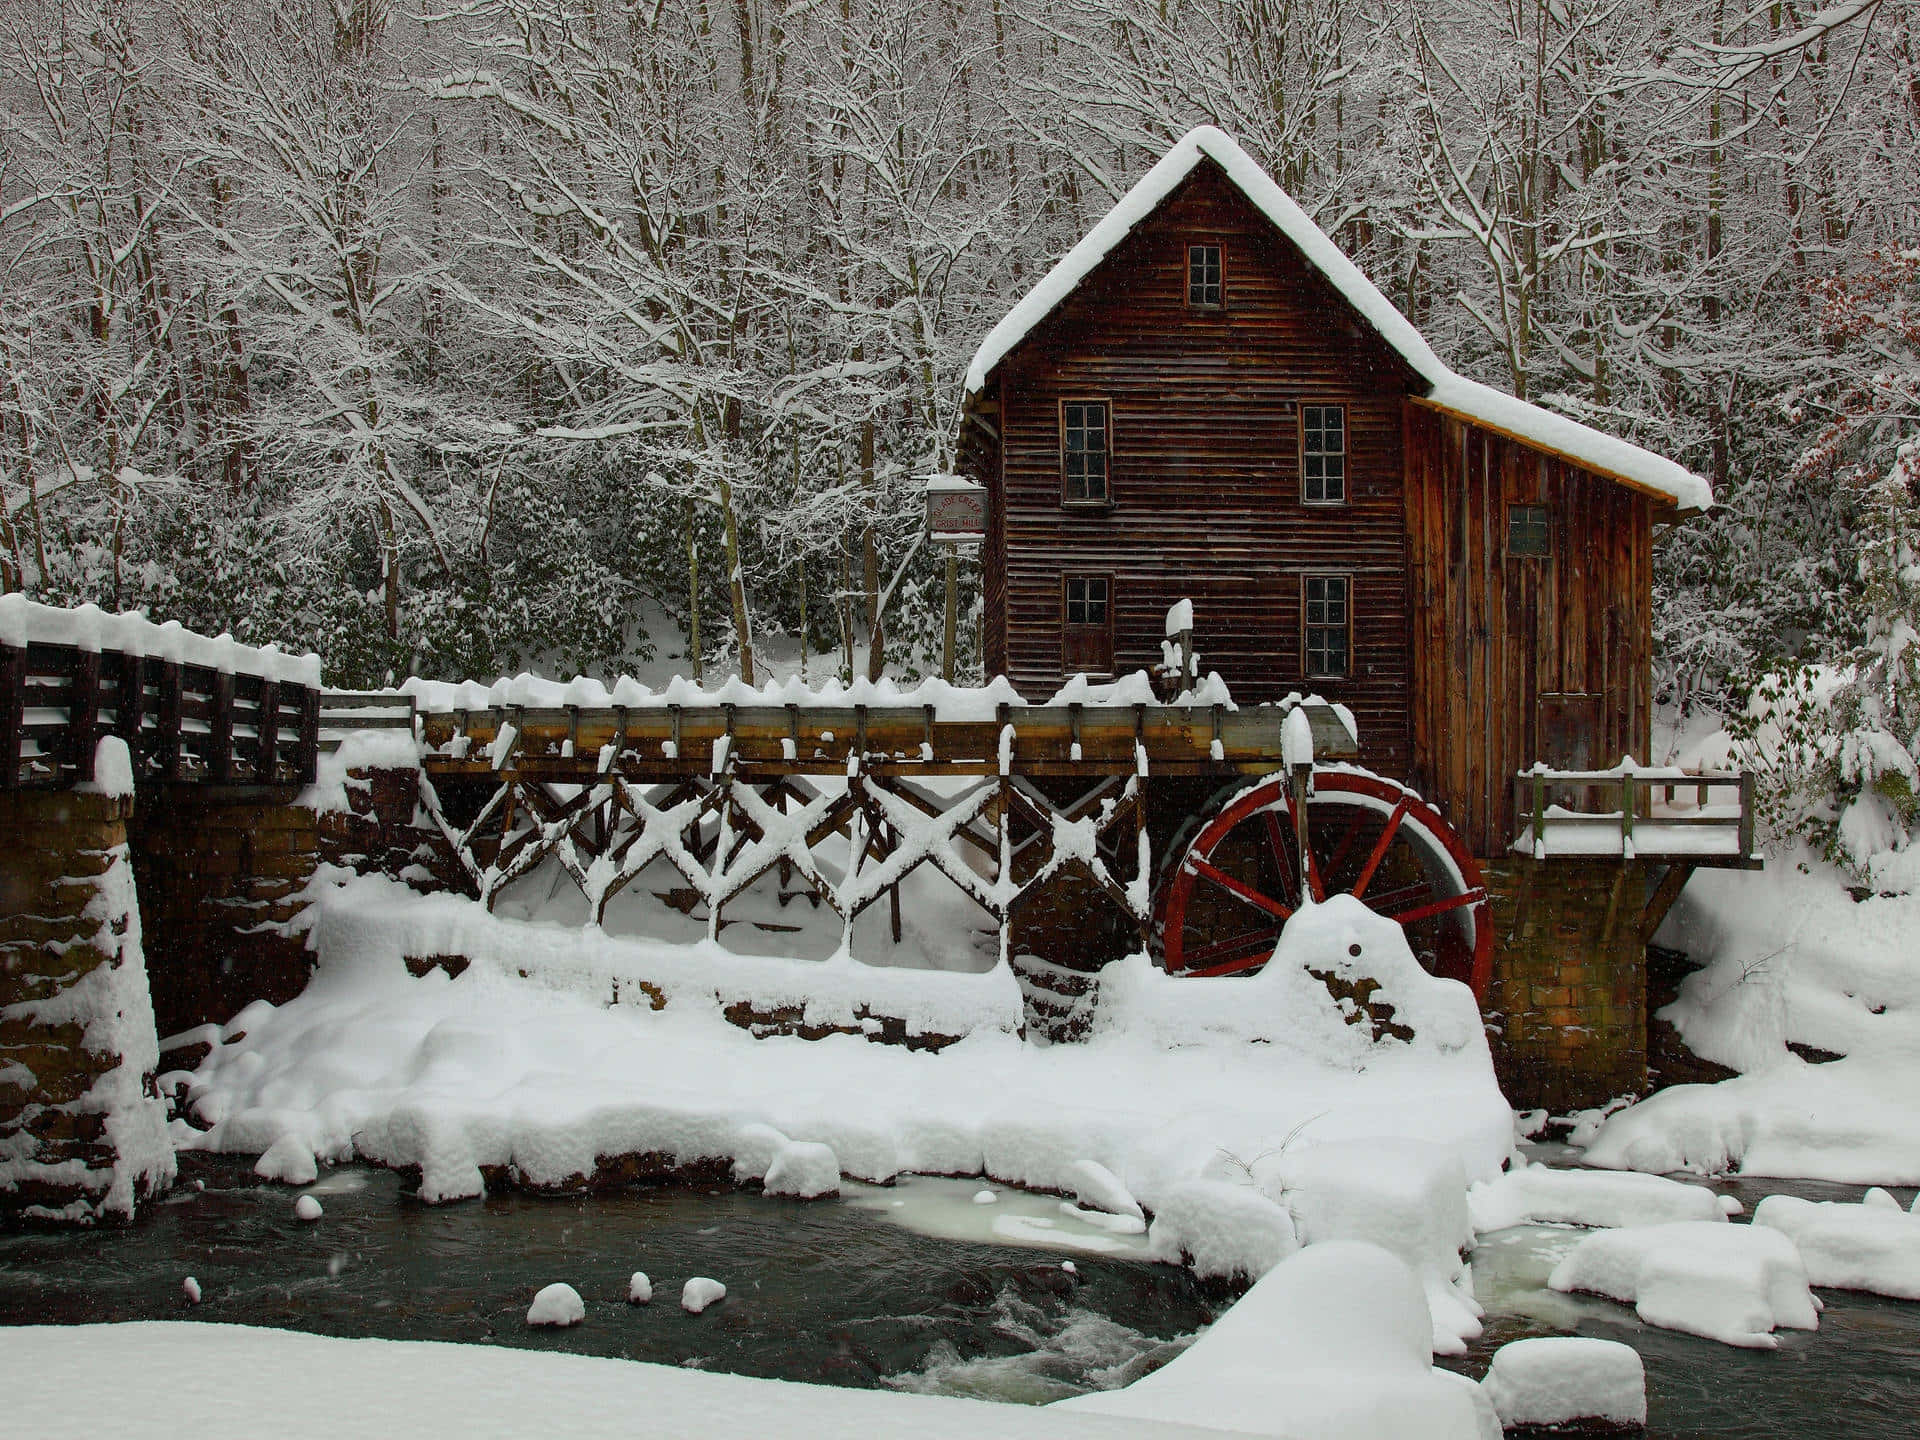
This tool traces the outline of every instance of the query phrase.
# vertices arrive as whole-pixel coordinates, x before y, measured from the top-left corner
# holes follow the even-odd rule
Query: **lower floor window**
[[[1304,658],[1306,675],[1310,677],[1345,677],[1351,670],[1351,625],[1350,580],[1346,575],[1310,574],[1303,577]]]
[[[1110,577],[1102,575],[1068,575],[1063,577],[1063,676],[1079,673],[1105,675],[1113,673],[1112,583]]]

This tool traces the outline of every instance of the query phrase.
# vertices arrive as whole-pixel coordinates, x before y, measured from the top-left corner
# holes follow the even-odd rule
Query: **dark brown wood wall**
[[[1310,688],[1354,708],[1367,764],[1403,774],[1409,761],[1411,690],[1401,431],[1409,372],[1209,161],[1201,165],[1000,367],[981,410],[1001,442],[980,444],[967,464],[993,491],[993,528],[986,554],[987,663],[1032,697],[1046,696],[1062,679],[1061,578],[1070,571],[1109,572],[1115,581],[1115,668],[1122,673],[1158,663],[1167,607],[1191,597],[1202,669],[1219,671],[1243,703]],[[1059,403],[1068,398],[1107,399],[1112,411],[1111,509],[1088,512],[1061,506]],[[1300,576],[1319,569],[1351,574],[1355,623],[1352,677],[1308,683],[1301,666]],[[1348,504],[1324,508],[1301,503],[1298,405],[1340,402],[1348,407]],[[1226,304],[1217,314],[1186,306],[1186,246],[1204,240],[1223,246]]]
[[[1544,754],[1539,698],[1545,693],[1598,696],[1592,760],[1603,767],[1628,754],[1649,761],[1652,502],[1645,494],[1410,399],[1406,405],[1407,529],[1414,615],[1412,783],[1437,802],[1479,856],[1504,853],[1515,832],[1512,777]],[[1507,554],[1509,504],[1546,504],[1551,511],[1552,555],[1542,559]]]

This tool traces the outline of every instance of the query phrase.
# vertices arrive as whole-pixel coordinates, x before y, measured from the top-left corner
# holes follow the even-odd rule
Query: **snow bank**
[[[1299,1247],[1290,1213],[1251,1186],[1212,1180],[1191,1180],[1175,1185],[1161,1202],[1148,1233],[1151,1250],[1157,1257],[1174,1263],[1184,1259],[1199,1276],[1258,1280]]]
[[[527,1313],[526,1321],[529,1326],[568,1327],[583,1323],[585,1316],[584,1302],[576,1290],[566,1283],[555,1283],[542,1288],[536,1295]]]
[[[969,394],[982,389],[992,371],[1204,160],[1216,162],[1232,182],[1354,310],[1427,383],[1430,403],[1671,498],[1684,508],[1707,509],[1713,502],[1708,482],[1675,463],[1614,437],[1453,373],[1393,305],[1313,221],[1233,139],[1213,126],[1200,126],[1176,143],[986,336],[970,363],[964,386]]]
[[[157,625],[136,613],[112,615],[89,603],[71,609],[38,604],[17,593],[0,596],[0,644],[15,646],[34,644],[67,645],[93,653],[112,651],[208,668],[224,673],[255,675],[280,682],[315,687],[322,683],[318,655],[291,656],[270,645],[256,648],[238,643],[228,634],[210,638],[184,629],[175,621]]]
[[[1552,1271],[1548,1283],[1553,1290],[1590,1292],[1633,1305],[1644,1322],[1751,1349],[1777,1346],[1774,1328],[1817,1329],[1819,1304],[1809,1289],[1806,1270],[1792,1241],[1772,1228],[1702,1222],[1677,1222],[1597,1232],[1588,1236]]]
[[[1920,1215],[1903,1212],[1889,1195],[1877,1204],[1872,1193],[1862,1203],[1816,1202],[1779,1194],[1763,1199],[1755,1209],[1752,1225],[1777,1230],[1792,1240],[1804,1263],[1810,1284],[1865,1291],[1911,1300],[1920,1300]]]
[[[1628,1345],[1600,1339],[1553,1337],[1514,1341],[1497,1349],[1482,1385],[1504,1427],[1565,1425],[1585,1419],[1624,1427],[1645,1426],[1647,1415],[1644,1368],[1638,1353]]]
[[[839,1192],[840,1171],[839,1162],[831,1147],[820,1143],[787,1141],[776,1152],[764,1176],[765,1193],[811,1199],[835,1194]]]
[[[1726,1219],[1720,1196],[1709,1190],[1651,1174],[1610,1174],[1548,1168],[1538,1164],[1516,1168],[1495,1179],[1473,1185],[1467,1198],[1474,1231],[1484,1233],[1524,1224],[1567,1224],[1591,1227],[1621,1227],[1683,1221],[1709,1222]]]
[[[83,1396],[86,1433],[206,1440],[338,1440],[345,1416],[379,1416],[384,1427],[415,1440],[565,1434],[569,1440],[629,1440],[633,1435],[696,1436],[723,1433],[777,1440],[806,1436],[911,1435],[924,1440],[1219,1440],[1219,1431],[1177,1422],[1158,1422],[934,1396],[791,1383],[643,1363],[499,1347],[334,1338],[261,1328],[185,1323],[13,1328],[0,1352],[0,1392],[6,1395],[8,1428],[24,1436],[75,1434],[77,1396]]]
[[[1498,1440],[1500,1425],[1478,1385],[1430,1365],[1428,1315],[1420,1284],[1401,1259],[1375,1246],[1341,1241],[1305,1248],[1272,1270],[1187,1349],[1167,1365],[1122,1389],[1079,1396],[1048,1408],[1173,1422],[1203,1416],[1209,1426],[1249,1433],[1364,1440]]]
[[[483,1165],[536,1185],[564,1185],[610,1157],[650,1154],[677,1163],[740,1161],[744,1178],[762,1177],[785,1141],[828,1146],[845,1176],[883,1182],[902,1172],[970,1176],[1076,1195],[1095,1161],[1144,1209],[1162,1212],[1184,1182],[1219,1178],[1219,1157],[1276,1153],[1293,1137],[1368,1140],[1425,1137],[1453,1152],[1467,1181],[1495,1176],[1511,1151],[1512,1114],[1497,1090],[1470,994],[1418,971],[1400,988],[1417,1035],[1408,1043],[1348,1023],[1324,986],[1293,988],[1268,975],[1238,983],[1149,978],[1136,984],[1189,1007],[1134,1030],[1115,1024],[1074,1046],[1030,1047],[1012,1035],[1021,1000],[1011,975],[887,970],[844,959],[816,962],[738,956],[706,944],[674,946],[504,920],[463,899],[416,896],[393,882],[366,877],[322,897],[314,935],[318,963],[306,991],[282,1007],[253,1006],[194,1075],[188,1100],[206,1132],[175,1125],[181,1146],[258,1153],[291,1135],[315,1157],[420,1168],[422,1197],[442,1201],[481,1193]],[[723,1019],[720,1006],[742,996],[802,1006],[809,1019],[836,1017],[864,1000],[921,1028],[967,1037],[936,1052],[874,1043],[857,1034],[759,1039]],[[408,973],[406,955],[463,954],[473,962],[458,978]],[[1405,953],[1397,928],[1358,908],[1366,944],[1385,952],[1383,924]],[[1449,1052],[1432,1037],[1459,1009],[1468,1042]],[[1221,1023],[1236,993],[1260,1024]],[[1244,1044],[1248,1033],[1274,1033],[1288,1043]],[[1250,1208],[1274,1203],[1243,1184]],[[641,979],[667,998],[658,1011]]]
[[[1288,1206],[1301,1244],[1315,1245],[1337,1240],[1364,1241],[1390,1251],[1410,1267],[1422,1283],[1430,1311],[1432,1351],[1460,1355],[1481,1332],[1482,1315],[1462,1253],[1474,1243],[1466,1202],[1467,1178],[1456,1153],[1446,1147],[1415,1140],[1371,1140],[1296,1145],[1251,1167],[1264,1191]]]

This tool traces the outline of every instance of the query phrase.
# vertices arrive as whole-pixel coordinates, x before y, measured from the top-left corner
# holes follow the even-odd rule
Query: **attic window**
[[[1219,308],[1223,302],[1222,248],[1217,244],[1197,244],[1189,246],[1188,301],[1190,306],[1200,308]]]
[[[1550,514],[1549,507],[1542,505],[1513,504],[1508,506],[1508,519],[1507,554],[1511,557],[1549,557],[1552,551]]]

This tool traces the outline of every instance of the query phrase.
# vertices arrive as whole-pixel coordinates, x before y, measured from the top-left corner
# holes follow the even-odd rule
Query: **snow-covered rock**
[[[1144,1218],[1140,1205],[1116,1175],[1106,1167],[1090,1159],[1077,1160],[1070,1168],[1069,1175],[1078,1204],[1085,1208],[1140,1220]]]
[[[645,1271],[634,1271],[630,1277],[628,1289],[628,1303],[636,1305],[649,1305],[652,1298],[652,1284]]]
[[[294,1218],[304,1223],[313,1223],[321,1219],[324,1212],[320,1202],[311,1195],[302,1195],[296,1201],[293,1207]]]
[[[568,1327],[582,1323],[585,1317],[585,1308],[582,1298],[574,1288],[564,1283],[554,1283],[543,1288],[536,1295],[527,1313],[527,1325],[534,1326]]]
[[[1097,1392],[1058,1403],[1061,1408],[1172,1421],[1203,1421],[1222,1430],[1346,1440],[1498,1440],[1500,1425],[1479,1385],[1430,1365],[1430,1320],[1420,1284],[1402,1260],[1377,1246],[1338,1240],[1301,1250],[1271,1270],[1189,1348],[1164,1367],[1118,1390]]]
[[[1695,1221],[1598,1231],[1588,1236],[1553,1269],[1548,1282],[1553,1290],[1590,1292],[1632,1305],[1645,1323],[1749,1348],[1776,1347],[1775,1327],[1816,1330],[1820,1305],[1809,1289],[1806,1269],[1791,1239],[1769,1227]]]
[[[264,1179],[294,1185],[312,1184],[319,1176],[315,1153],[297,1136],[289,1132],[273,1142],[259,1158],[254,1167],[255,1173]]]
[[[1893,1197],[1883,1190],[1869,1193],[1861,1203],[1814,1202],[1787,1195],[1766,1196],[1755,1209],[1752,1225],[1777,1230],[1794,1241],[1812,1285],[1867,1291],[1909,1300],[1920,1300],[1920,1215],[1904,1212]]]
[[[840,1165],[834,1151],[827,1145],[814,1142],[787,1141],[775,1154],[765,1174],[763,1185],[767,1194],[811,1199],[839,1193]]]
[[[1159,1257],[1173,1262],[1185,1257],[1198,1276],[1258,1279],[1299,1248],[1291,1214],[1253,1186],[1212,1180],[1192,1180],[1175,1186],[1157,1211],[1149,1231],[1150,1248]]]
[[[1482,1385],[1503,1426],[1556,1426],[1595,1420],[1622,1427],[1645,1426],[1647,1413],[1644,1367],[1639,1354],[1628,1345],[1606,1340],[1576,1337],[1548,1337],[1511,1342],[1497,1349]]]
[[[182,1288],[186,1300],[191,1304],[200,1304],[202,1297],[202,1288],[196,1277],[189,1275],[184,1278]]]
[[[1466,1196],[1474,1231],[1484,1233],[1523,1224],[1570,1224],[1600,1229],[1681,1221],[1714,1221],[1726,1218],[1722,1197],[1705,1188],[1649,1174],[1599,1172],[1556,1169],[1537,1164],[1516,1168],[1491,1181],[1474,1184]]]
[[[979,1205],[984,1205],[997,1203],[999,1197],[992,1189],[982,1189],[975,1192],[972,1198],[972,1203]]]
[[[1428,1296],[1434,1353],[1459,1354],[1481,1333],[1481,1309],[1460,1253],[1474,1242],[1466,1203],[1467,1178],[1457,1156],[1445,1147],[1412,1140],[1357,1140],[1293,1146],[1252,1166],[1263,1191],[1289,1208],[1300,1243],[1309,1246],[1336,1240],[1365,1241],[1396,1253],[1420,1278]]]
[[[727,1293],[725,1285],[713,1279],[705,1277],[692,1277],[684,1283],[680,1305],[690,1314],[700,1314],[711,1305],[724,1299]]]

